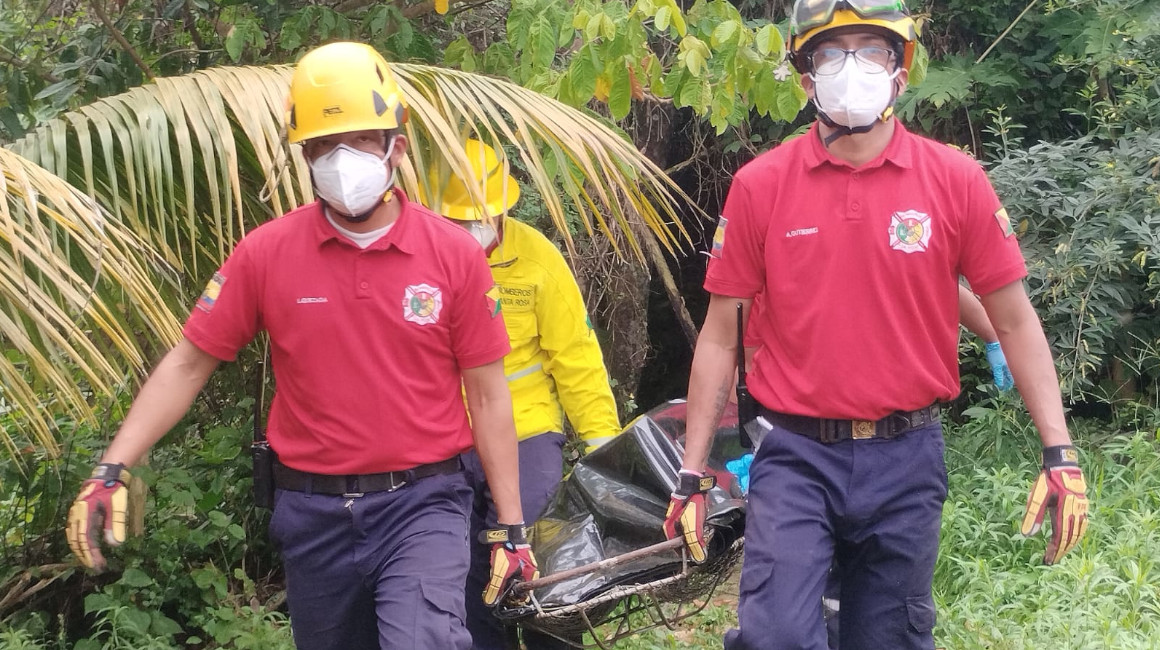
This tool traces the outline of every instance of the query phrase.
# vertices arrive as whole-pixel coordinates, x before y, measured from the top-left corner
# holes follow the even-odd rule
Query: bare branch
[[[142,70],[150,81],[154,80],[156,76],[151,69],[141,58],[136,51],[105,13],[102,4],[102,0],[92,0],[90,3],[99,19],[110,32],[114,38],[118,43],[134,61],[137,66]]]
[[[19,603],[25,603],[29,598],[50,585],[66,573],[76,568],[75,564],[58,563],[39,566],[25,570],[4,585],[6,592],[0,600],[0,618]]]
[[[5,63],[20,69],[27,70],[32,72],[42,79],[50,83],[55,83],[61,80],[51,73],[31,64],[0,45],[0,63]]]
[[[186,23],[186,28],[189,33],[192,40],[199,51],[203,51],[208,49],[201,36],[196,25],[196,17],[194,16],[190,7],[190,0],[186,0],[182,6],[183,15]]]

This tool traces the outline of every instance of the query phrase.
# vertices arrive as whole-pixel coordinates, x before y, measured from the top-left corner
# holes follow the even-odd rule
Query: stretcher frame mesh
[[[515,620],[523,627],[531,628],[554,637],[573,647],[609,650],[621,639],[661,626],[675,630],[677,623],[701,612],[709,603],[718,586],[729,578],[743,555],[744,540],[742,536],[723,552],[700,565],[683,562],[677,574],[643,583],[621,584],[579,603],[545,609],[532,597],[528,615]],[[590,635],[579,644],[573,640],[585,632]]]

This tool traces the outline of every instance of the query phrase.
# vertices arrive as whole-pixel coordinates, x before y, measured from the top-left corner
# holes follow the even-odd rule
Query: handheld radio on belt
[[[253,440],[251,446],[251,457],[253,465],[253,494],[255,507],[273,509],[275,489],[273,471],[275,453],[270,447],[266,438],[262,424],[262,414],[264,406],[266,355],[264,354],[257,367],[253,421]]]
[[[737,353],[738,379],[736,389],[738,416],[738,431],[741,447],[751,450],[754,446],[752,440],[745,426],[757,418],[757,404],[748,391],[746,383],[746,371],[744,337],[743,308],[741,303],[737,303]]]

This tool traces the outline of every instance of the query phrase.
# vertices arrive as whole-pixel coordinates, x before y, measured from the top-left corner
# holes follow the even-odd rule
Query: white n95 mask
[[[468,222],[459,222],[461,226],[467,230],[485,251],[489,253],[496,244],[498,240],[498,236],[496,228],[482,221],[470,221]]]
[[[395,142],[392,138],[385,155],[381,157],[340,144],[331,151],[315,159],[310,165],[316,194],[344,218],[351,221],[362,221],[369,217],[371,212],[382,200],[393,184],[395,173],[393,168],[388,176],[385,163],[391,154]]]
[[[815,106],[837,124],[852,128],[869,126],[879,119],[894,101],[894,80],[901,71],[870,73],[864,72],[853,62],[847,62],[838,73],[831,75],[809,75],[815,84]]]

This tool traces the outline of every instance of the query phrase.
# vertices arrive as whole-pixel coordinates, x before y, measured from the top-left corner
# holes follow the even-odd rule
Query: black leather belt
[[[826,444],[830,444],[852,439],[858,440],[875,438],[890,439],[917,428],[938,422],[940,418],[940,405],[936,403],[925,408],[908,412],[898,411],[878,420],[829,419],[778,413],[761,406],[760,415],[773,425]]]
[[[440,474],[451,474],[461,470],[462,466],[459,455],[449,459],[435,463],[420,465],[407,470],[371,474],[351,475],[332,475],[318,474],[296,470],[277,462],[274,466],[274,483],[277,488],[294,491],[332,495],[357,496],[367,493],[385,491],[394,491],[418,480]]]

